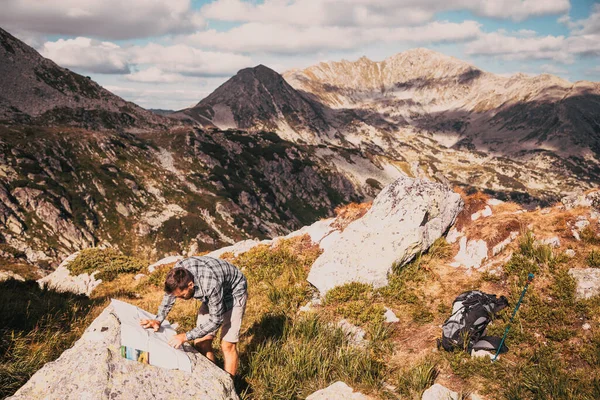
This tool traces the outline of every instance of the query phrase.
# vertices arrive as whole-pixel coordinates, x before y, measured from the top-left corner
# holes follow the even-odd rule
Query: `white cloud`
[[[478,55],[499,56],[505,59],[514,60],[541,59],[551,59],[565,63],[569,63],[573,62],[573,55],[565,50],[566,44],[566,40],[564,36],[547,36],[525,37],[509,36],[498,32],[482,34],[479,38],[465,45],[465,53],[471,55]]]
[[[192,86],[187,82],[174,87],[164,88],[148,87],[148,85],[131,87],[120,84],[104,85],[106,89],[126,99],[146,108],[159,108],[175,110],[180,110],[196,104],[202,99],[210,94],[216,87],[216,83],[209,86],[203,85],[197,82],[197,87]]]
[[[169,72],[192,76],[227,76],[232,75],[241,69],[252,66],[252,59],[246,56],[230,53],[205,51],[183,44],[178,44],[170,46],[165,46],[153,43],[143,46],[134,46],[129,51],[131,58],[131,63],[136,64],[155,65],[164,71]]]
[[[592,9],[592,11],[588,18],[576,21],[570,26],[574,31],[575,34],[589,35],[592,34],[600,34],[600,4],[595,4]]]
[[[108,74],[121,74],[130,72],[126,53],[118,45],[108,42],[102,42],[88,38],[82,37],[78,37],[74,39],[60,39],[55,42],[47,42],[39,49],[41,54],[45,57],[49,58],[61,66],[88,72]]]
[[[266,0],[262,3],[254,3],[238,0],[216,0],[203,7],[200,12],[207,19],[238,22],[253,22],[273,24],[291,24],[301,26],[395,26],[418,25],[431,21],[438,12],[453,10],[469,10],[480,16],[511,19],[520,21],[533,16],[562,14],[570,9],[569,0],[496,0],[492,1],[470,0],[450,0],[446,1],[432,0],[381,0],[377,1],[369,0]]]
[[[390,28],[370,28],[323,26],[298,26],[282,24],[247,23],[224,32],[213,30],[204,31],[179,39],[189,43],[209,47],[224,51],[249,53],[256,52],[287,54],[310,53],[331,50],[353,50],[369,44],[402,42],[421,43],[468,40],[477,37],[480,33],[479,24],[473,21],[465,21],[461,23],[439,22],[433,22],[422,26]]]
[[[154,83],[171,83],[184,81],[185,77],[180,74],[174,73],[169,73],[164,71],[159,68],[153,66],[146,69],[135,72],[125,76],[128,80],[137,82]]]
[[[108,42],[102,42],[89,38],[79,37],[75,39],[60,39],[54,42],[47,42],[39,49],[42,55],[51,59],[58,64],[78,71],[107,74],[126,74],[136,67],[137,71],[128,75],[128,79],[134,81],[170,83],[181,80],[181,75],[196,76],[229,76],[235,74],[238,70],[253,65],[250,57],[230,53],[203,51],[183,44],[168,46],[151,43],[144,46],[137,46],[121,47],[114,43]]]
[[[0,25],[9,30],[17,30],[51,34],[79,36],[88,36],[112,40],[148,37],[174,33],[192,32],[204,26],[204,21],[199,14],[191,9],[190,0],[171,0],[167,1],[149,0],[59,0],[52,1],[41,0],[3,0],[0,16]]]

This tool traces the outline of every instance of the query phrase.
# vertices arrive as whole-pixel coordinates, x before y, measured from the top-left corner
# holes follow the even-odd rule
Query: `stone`
[[[435,384],[427,389],[423,394],[421,400],[459,400],[459,396],[457,392],[452,391],[440,384]]]
[[[561,247],[560,246],[561,243],[559,238],[557,237],[550,237],[552,238],[548,238],[541,240],[541,243],[544,245],[548,245],[555,248]]]
[[[564,251],[565,255],[571,258],[575,257],[576,253],[575,250],[571,249],[568,249]]]
[[[174,256],[169,256],[162,259],[154,263],[147,267],[147,269],[149,273],[153,273],[157,267],[164,265],[175,263],[178,261],[183,259],[184,257],[180,255],[176,255]]]
[[[123,399],[154,398],[162,399],[173,398],[189,398],[235,400],[239,399],[234,389],[233,382],[227,373],[189,346],[185,344],[188,357],[192,364],[192,373],[161,368],[123,358],[120,353],[121,334],[120,323],[113,313],[112,307],[108,306],[92,323],[73,347],[65,351],[56,361],[48,363],[34,374],[24,386],[19,389],[11,399],[17,400],[52,399]]]
[[[307,280],[317,288],[322,296],[333,287],[352,282],[370,283],[376,288],[387,285],[388,281],[387,277],[394,263],[402,265],[413,259],[417,253],[427,250],[435,240],[442,236],[453,223],[463,206],[463,202],[459,195],[438,183],[403,176],[384,188],[374,200],[372,206],[364,216],[350,223],[323,252],[312,265]]]
[[[368,400],[369,398],[363,394],[359,392],[354,392],[354,390],[342,381],[338,381],[326,388],[313,393],[306,398],[306,400]]]
[[[447,243],[451,244],[456,243],[463,235],[464,237],[464,233],[459,231],[454,227],[452,227],[449,231],[446,237],[446,239]]]
[[[345,334],[349,341],[350,345],[360,347],[365,347],[368,341],[365,338],[366,332],[361,328],[352,324],[343,318],[342,320],[338,321],[337,325]]]
[[[467,237],[462,237],[460,241],[460,248],[454,260],[450,265],[454,267],[458,267],[462,266],[468,268],[473,268],[478,269],[487,257],[488,250],[487,243],[483,240],[480,239],[467,241]]]
[[[586,268],[584,269],[570,269],[569,273],[575,280],[577,284],[576,289],[576,299],[587,299],[600,294],[600,269],[596,268]]]
[[[495,353],[485,350],[476,350],[472,349],[471,352],[471,357],[476,358],[483,358],[487,357],[491,359],[493,359],[495,357]],[[498,356],[498,360],[500,357],[501,356]]]
[[[493,198],[489,198],[491,199],[488,199],[487,204],[491,206],[496,206],[504,203],[504,201],[497,199]]]
[[[586,323],[582,325],[582,329],[587,331],[588,330],[592,329],[591,328],[591,325],[588,323]]]
[[[145,277],[147,277],[147,275],[145,274],[138,274],[134,276],[134,280],[138,281],[139,280]]]
[[[384,315],[385,319],[385,322],[390,323],[394,323],[399,322],[399,319],[392,310],[386,307],[385,306],[385,310],[386,310]]]
[[[493,214],[491,208],[488,206],[485,207],[485,208],[476,212],[471,215],[471,220],[474,221],[475,221],[482,217],[488,217],[492,215]]]

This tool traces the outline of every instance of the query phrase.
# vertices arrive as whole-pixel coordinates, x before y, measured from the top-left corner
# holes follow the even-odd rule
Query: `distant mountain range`
[[[0,258],[20,257],[35,263],[54,262],[74,250],[98,244],[113,245],[129,252],[143,251],[154,256],[215,248],[239,239],[279,235],[329,215],[338,204],[372,199],[382,187],[404,174],[440,181],[446,184],[488,191],[498,197],[535,205],[554,201],[566,194],[598,185],[600,140],[599,83],[588,82],[570,83],[550,75],[501,77],[480,70],[468,63],[424,49],[409,50],[377,63],[364,58],[355,61],[329,62],[281,75],[263,65],[242,70],[193,107],[178,111],[146,110],[111,93],[88,78],[58,66],[0,28]]]

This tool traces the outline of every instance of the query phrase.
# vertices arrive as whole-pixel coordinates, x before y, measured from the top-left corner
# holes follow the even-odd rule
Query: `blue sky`
[[[600,2],[588,0],[444,0],[275,0],[255,1],[233,0],[127,0],[56,0],[49,2],[34,0],[4,0],[0,26],[30,44],[43,55],[63,66],[88,76],[120,96],[148,108],[180,109],[195,104],[242,68],[263,64],[281,72],[293,68],[304,68],[322,61],[355,60],[364,55],[377,62],[410,48],[425,47],[467,61],[486,71],[506,75],[522,72],[532,75],[550,73],[571,81],[584,80],[600,81]]]

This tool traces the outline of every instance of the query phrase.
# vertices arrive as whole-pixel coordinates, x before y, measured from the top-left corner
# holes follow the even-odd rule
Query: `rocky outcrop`
[[[333,287],[354,281],[372,284],[376,287],[386,286],[387,276],[395,262],[401,265],[408,262],[419,252],[425,251],[437,239],[444,234],[454,222],[463,205],[460,195],[439,184],[427,181],[403,177],[384,188],[374,201],[370,210],[361,218],[349,224],[314,263],[309,274],[308,279],[323,295]]]
[[[27,383],[10,398],[15,400],[56,399],[85,399],[94,400],[151,398],[160,399],[183,398],[237,400],[233,382],[227,373],[203,356],[189,348],[187,354],[192,364],[192,373],[176,370],[170,370],[141,363],[123,358],[120,353],[120,324],[109,305],[93,322],[71,349],[67,350],[55,361],[47,364],[33,375]]]
[[[600,191],[596,191],[598,190],[582,194],[576,194],[564,197],[561,201],[567,210],[572,209],[576,207],[591,207],[596,210],[600,210]]]

